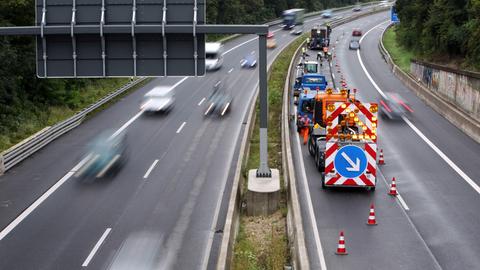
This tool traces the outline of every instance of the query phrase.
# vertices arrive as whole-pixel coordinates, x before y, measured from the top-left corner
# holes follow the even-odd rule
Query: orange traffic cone
[[[346,255],[349,253],[346,250],[345,244],[344,233],[342,230],[340,233],[338,245],[337,250],[335,253],[335,254],[340,255]]]
[[[380,154],[378,163],[379,165],[383,165],[385,164],[383,152],[383,149],[380,149]]]
[[[369,217],[368,218],[367,225],[377,225],[375,214],[374,205],[372,202],[370,209]]]
[[[394,176],[392,179],[392,181],[390,186],[390,190],[388,194],[394,196],[398,195],[396,187],[396,181]]]

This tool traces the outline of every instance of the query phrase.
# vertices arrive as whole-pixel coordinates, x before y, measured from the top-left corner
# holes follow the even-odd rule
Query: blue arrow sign
[[[342,176],[348,178],[354,178],[358,177],[363,174],[366,169],[367,165],[367,158],[364,150],[357,146],[352,145],[348,145],[343,147],[338,150],[334,160],[334,166],[336,171]]]

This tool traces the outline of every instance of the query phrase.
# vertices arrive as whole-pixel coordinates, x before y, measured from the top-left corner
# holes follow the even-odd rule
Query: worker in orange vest
[[[304,145],[307,144],[308,139],[309,135],[309,130],[310,120],[306,114],[304,116],[304,125],[302,129],[302,133],[304,141]]]

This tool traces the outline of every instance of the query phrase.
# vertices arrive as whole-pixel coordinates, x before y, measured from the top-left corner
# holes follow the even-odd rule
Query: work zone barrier
[[[148,78],[137,78],[111,93],[77,113],[71,117],[50,127],[45,129],[26,140],[16,145],[0,154],[0,175],[2,174],[33,154],[57,138],[81,124],[87,115],[101,106],[133,87],[146,80]]]

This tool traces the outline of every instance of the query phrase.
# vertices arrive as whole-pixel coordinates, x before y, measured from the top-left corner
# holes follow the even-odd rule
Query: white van
[[[157,86],[148,92],[144,95],[144,99],[141,106],[141,110],[148,112],[166,112],[170,110],[173,106],[174,102],[174,89],[170,86]]]
[[[206,70],[216,70],[220,69],[223,63],[223,46],[222,44],[217,42],[213,43],[207,42],[205,46],[206,58],[205,62]]]

